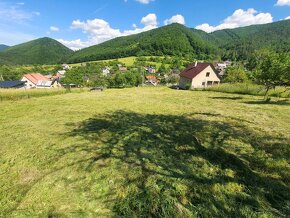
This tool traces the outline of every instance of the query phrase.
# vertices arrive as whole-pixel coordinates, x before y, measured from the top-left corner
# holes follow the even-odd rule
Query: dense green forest
[[[246,60],[251,59],[256,49],[257,50],[264,49],[268,49],[279,52],[290,52],[290,21],[288,20],[273,23],[261,25],[256,25],[245,27],[238,28],[234,29],[229,29],[217,31],[210,34],[211,38],[209,38],[209,41],[214,41],[218,44],[220,49],[222,52],[222,59],[241,60]]]
[[[170,25],[146,32],[134,35],[114,39],[107,42],[77,51],[69,60],[69,62],[82,62],[96,60],[117,58],[131,56],[150,56],[148,55],[159,56],[167,55],[176,56],[187,56],[199,59],[211,59],[216,58],[218,54],[218,48],[209,42],[204,40],[200,35],[198,30],[192,30],[178,24]]]
[[[227,59],[241,61],[252,59],[253,55],[256,50],[269,49],[275,52],[290,52],[290,20],[286,20],[274,23],[222,30],[211,33],[207,33],[203,31],[189,28],[179,24],[173,24],[138,34],[118,38],[74,52],[64,46],[55,40],[48,38],[43,38],[11,47],[0,52],[0,64],[12,64],[16,65],[29,64],[55,64],[63,62],[75,63],[99,60],[103,60],[134,56],[164,56],[166,55],[179,57],[183,57],[189,60],[210,60]]]
[[[68,58],[70,63],[81,62],[96,60],[116,58],[131,56],[154,55],[160,56],[165,55],[189,57],[188,59],[210,60],[217,59],[246,60],[251,59],[256,50],[265,49],[270,49],[274,51],[290,51],[290,21],[286,20],[269,24],[257,25],[233,29],[221,30],[209,34],[200,30],[191,29],[179,24],[174,24],[139,34],[119,38],[75,52],[72,57]]]
[[[0,52],[0,64],[20,64],[18,65],[27,64],[53,64],[60,63],[66,60],[69,55],[74,52],[57,41],[46,37],[47,38],[42,38],[25,43],[19,45],[13,46]]]

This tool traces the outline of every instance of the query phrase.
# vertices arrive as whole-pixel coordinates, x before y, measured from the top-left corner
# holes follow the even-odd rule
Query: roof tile
[[[197,65],[193,64],[189,65],[180,75],[182,77],[184,77],[190,79],[196,78],[195,77],[209,66],[211,66],[214,70],[215,68],[211,65],[213,64],[207,63],[197,63]]]

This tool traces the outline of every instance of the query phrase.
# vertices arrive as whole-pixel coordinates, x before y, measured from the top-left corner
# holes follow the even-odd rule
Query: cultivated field
[[[98,93],[85,92],[0,102],[0,217],[108,217],[116,215],[123,217],[267,217],[287,217],[290,213],[290,103],[287,101],[264,103],[260,101],[261,97],[200,91],[178,91],[163,87],[161,88],[149,88],[113,89]]]

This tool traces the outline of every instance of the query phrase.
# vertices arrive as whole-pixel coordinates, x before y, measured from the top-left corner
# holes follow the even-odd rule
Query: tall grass
[[[71,90],[60,88],[62,89],[32,89],[28,90],[12,89],[0,89],[0,101],[16,100],[33,98],[47,96],[51,96],[64,94],[73,92],[74,93],[82,92],[85,90],[81,88],[75,89],[69,89]]]
[[[225,83],[227,84],[222,84],[218,86],[215,86],[209,87],[205,90],[212,91],[227,93],[245,94],[252,95],[263,96],[266,94],[266,90],[264,87],[264,86],[254,84],[246,83],[241,83],[231,84]],[[286,91],[285,93],[285,88],[281,87],[277,87],[276,89],[271,90],[268,92],[268,96],[277,97],[289,98],[290,96],[290,91]]]

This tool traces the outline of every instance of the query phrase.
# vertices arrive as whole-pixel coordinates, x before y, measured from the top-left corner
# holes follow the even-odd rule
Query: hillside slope
[[[69,55],[74,52],[57,41],[53,39],[49,38],[41,38],[36,40],[35,40],[8,48],[1,52],[0,53],[0,63],[17,64],[52,64],[59,63],[65,60]]]
[[[2,44],[0,44],[0,51],[2,51],[8,48],[9,48],[9,46]]]
[[[210,34],[210,41],[213,42],[215,41],[223,51],[224,58],[236,59],[243,60],[248,58],[252,54],[254,50],[259,49],[269,48],[278,51],[290,51],[290,20],[286,20],[267,24],[259,25],[255,25],[233,29],[229,29],[217,31]]]
[[[80,62],[104,59],[108,59],[132,56],[144,55],[189,55],[201,59],[208,59],[217,54],[217,47],[210,42],[204,40],[200,35],[199,30],[192,31],[191,29],[179,24],[174,24],[166,26],[160,28],[134,35],[114,39],[101,44],[86,48],[76,52],[69,60],[69,62]]]
[[[249,58],[256,49],[270,48],[277,51],[290,51],[290,20],[286,20],[267,24],[244,27],[233,29],[220,30],[209,34],[201,30],[191,29],[179,24],[174,24],[138,34],[114,39],[107,42],[77,51],[69,60],[69,62],[80,62],[104,59],[118,58],[131,56],[146,55],[180,55],[194,57],[198,59],[209,59],[215,57],[219,54],[223,59],[233,59],[244,60]]]
[[[290,51],[290,20],[286,20],[267,24],[250,26],[233,29],[227,29],[214,32],[209,34],[203,31],[185,27],[179,24],[173,24],[138,34],[118,38],[74,52],[55,40],[48,38],[42,38],[8,48],[0,52],[0,64],[54,64],[62,62],[76,63],[89,61],[102,60],[134,56],[161,56],[165,55],[178,56],[183,56],[203,60],[207,59],[211,60],[219,58],[235,60],[245,60],[250,59],[255,50],[269,48],[275,51]]]

